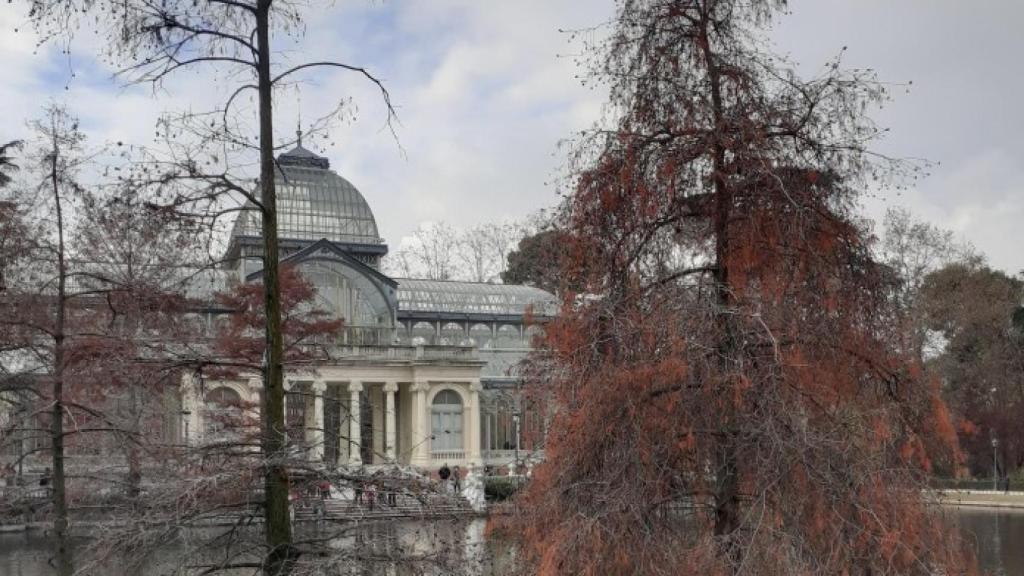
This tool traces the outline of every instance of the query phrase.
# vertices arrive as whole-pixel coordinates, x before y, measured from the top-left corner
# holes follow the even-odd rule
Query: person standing
[[[459,466],[455,466],[452,472],[452,481],[454,493],[457,495],[461,493],[461,471]]]
[[[451,475],[451,471],[448,466],[446,462],[445,462],[440,469],[438,473],[440,479],[444,490],[447,491],[448,485],[448,481]]]
[[[374,510],[376,494],[377,492],[375,484],[369,484],[366,489],[365,494],[369,510],[372,511]]]

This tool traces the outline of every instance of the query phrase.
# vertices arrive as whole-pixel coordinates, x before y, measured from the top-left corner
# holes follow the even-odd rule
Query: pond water
[[[515,561],[510,545],[486,540],[486,519],[441,518],[429,521],[401,521],[332,525],[322,528],[307,524],[294,537],[318,547],[319,554],[306,554],[295,571],[307,576],[491,576],[506,573],[505,568]],[[257,547],[262,537],[258,528],[240,529],[210,528],[190,531],[173,540],[163,540],[152,555],[128,563],[123,560],[109,560],[91,567],[87,564],[99,549],[96,539],[83,538],[76,543],[76,565],[84,574],[100,576],[181,576],[200,573],[209,566],[220,566],[228,557],[233,562],[249,563],[259,559],[246,552]],[[0,533],[0,576],[50,576],[56,573],[48,564],[52,542],[40,531],[11,533]],[[218,575],[251,576],[257,571],[252,568],[216,571]],[[225,532],[231,532],[232,537],[224,538]]]
[[[431,522],[403,522],[368,525],[332,543],[339,550],[361,550],[359,557],[373,559],[368,562],[353,558],[335,564],[329,573],[333,575],[386,576],[427,575],[491,576],[505,572],[501,569],[513,561],[513,555],[507,546],[485,542],[485,520],[464,521],[439,520]],[[979,563],[985,574],[996,576],[1024,575],[1024,510],[960,508],[948,510],[967,540],[976,547]],[[49,567],[50,543],[40,532],[0,534],[0,576],[51,576],[55,572]],[[98,576],[180,576],[181,548],[179,544],[164,547],[160,552],[140,565],[129,568],[108,565],[88,572]],[[409,557],[418,554],[431,560],[415,565],[395,564],[381,559],[396,553]],[[251,574],[251,569],[237,574]],[[316,574],[328,574],[317,569]]]
[[[965,538],[975,545],[980,566],[985,573],[995,576],[1014,576],[1024,574],[1024,510],[963,507],[956,509],[955,515]]]

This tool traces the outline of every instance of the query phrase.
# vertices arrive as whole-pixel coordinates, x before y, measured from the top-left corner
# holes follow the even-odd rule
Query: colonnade
[[[450,464],[481,465],[481,385],[478,377],[453,380],[417,378],[406,381],[395,379],[355,379],[343,380],[326,377],[304,378],[296,377],[285,380],[285,414],[288,421],[288,402],[303,401],[301,439],[311,462],[334,462],[334,454],[327,455],[326,428],[337,424],[338,465],[360,466],[366,464],[398,463],[423,468],[432,468],[445,461]],[[454,390],[462,400],[462,449],[445,451],[432,449],[432,398],[443,390]],[[202,392],[187,379],[182,394],[184,413],[189,415],[185,427],[192,434],[184,441],[193,444],[202,442],[203,419]],[[239,392],[243,399],[251,401],[258,399],[259,379],[251,378],[245,386],[232,382],[206,382],[206,390],[227,386]],[[364,461],[364,445],[370,446],[373,457]],[[338,410],[337,417],[326,418],[329,410]],[[372,431],[373,438],[364,438],[366,431]],[[371,422],[363,422],[367,414],[371,414]],[[362,405],[368,401],[369,409]]]

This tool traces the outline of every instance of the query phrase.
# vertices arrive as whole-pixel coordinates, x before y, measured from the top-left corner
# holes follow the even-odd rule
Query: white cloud
[[[457,226],[521,216],[555,202],[553,182],[565,160],[556,144],[599,118],[604,93],[579,86],[573,54],[579,50],[560,29],[586,28],[608,20],[614,8],[609,0],[526,0],[515,2],[465,0],[341,3],[311,14],[304,41],[274,37],[284,59],[337,59],[366,66],[385,80],[400,113],[399,147],[382,125],[385,114],[375,88],[354,74],[325,70],[303,76],[302,109],[307,120],[349,96],[359,110],[357,121],[331,131],[329,138],[316,141],[338,171],[361,189],[375,211],[382,233],[395,244],[425,220],[446,220]],[[906,205],[920,216],[961,233],[987,254],[994,265],[1013,271],[1024,268],[1024,257],[1014,247],[1022,242],[1022,169],[1024,117],[1016,111],[1024,95],[1024,80],[1014,73],[1024,43],[1015,26],[1024,14],[1024,5],[1003,3],[981,10],[969,3],[816,1],[797,0],[774,34],[779,46],[812,71],[846,44],[850,66],[876,66],[883,80],[914,80],[914,91],[898,98],[879,118],[893,133],[883,144],[884,151],[942,161],[934,174],[900,196],[867,201],[869,215],[880,215],[888,204]],[[25,135],[24,121],[37,115],[42,104],[52,97],[66,99],[96,139],[149,144],[157,114],[167,107],[206,109],[230,89],[209,70],[181,75],[155,96],[143,87],[123,89],[107,77],[112,70],[102,64],[76,64],[79,77],[69,78],[67,61],[52,46],[36,51],[36,38],[25,26],[25,3],[0,3],[0,61],[4,62],[4,82],[0,84],[0,141]],[[277,101],[276,125],[281,138],[291,137],[298,108],[294,92],[284,91]],[[99,47],[96,38],[85,30],[74,50],[81,59]]]

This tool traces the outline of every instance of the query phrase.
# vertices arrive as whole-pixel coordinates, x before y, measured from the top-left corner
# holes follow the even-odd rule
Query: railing
[[[386,360],[410,360],[416,358],[416,352],[415,348],[381,345],[336,345],[330,351],[330,353],[339,357],[381,359]]]
[[[532,450],[521,448],[518,451],[513,449],[487,450],[482,450],[482,458],[486,464],[502,464],[511,463],[518,457],[519,463],[525,463],[528,461],[538,461],[544,459],[544,450]]]
[[[470,360],[477,359],[477,348],[469,346],[419,346],[415,348],[417,358],[432,359],[447,359]]]
[[[1004,491],[1004,485],[1001,481],[997,484],[990,478],[951,479],[943,478],[934,478],[929,483],[932,488],[942,490],[964,490],[987,491]]]
[[[378,360],[474,360],[478,358],[475,348],[460,346],[411,346],[389,345],[336,345],[331,347],[329,351],[332,356],[344,358],[362,358]]]
[[[482,451],[482,457],[485,462],[500,463],[511,462],[517,457],[517,450],[508,450],[502,449],[500,450],[486,450]],[[521,450],[518,451],[518,455],[521,459],[527,456],[528,452]]]
[[[465,459],[465,450],[446,450],[444,451],[432,451],[431,456],[432,460],[439,461],[457,461]]]
[[[15,486],[6,486],[0,487],[0,496],[4,501],[8,501],[22,499],[45,500],[50,497],[50,491],[48,487],[28,486]]]

